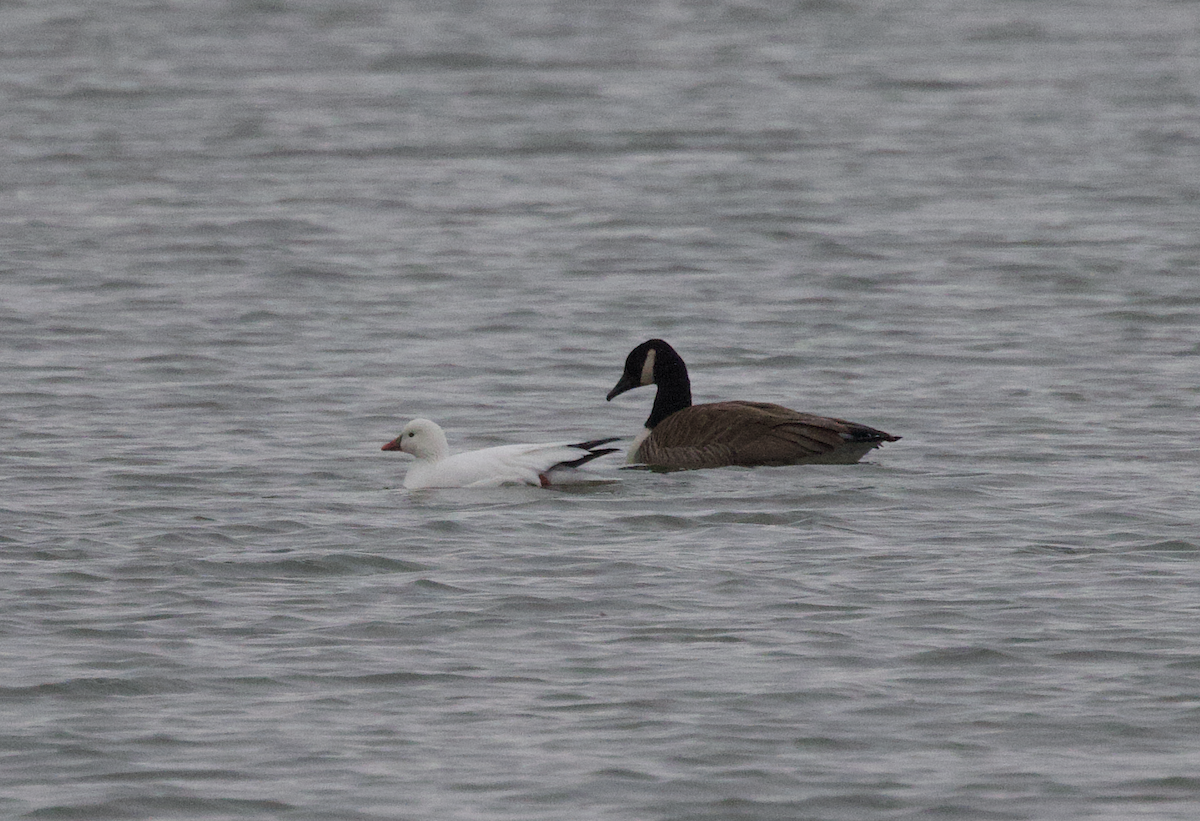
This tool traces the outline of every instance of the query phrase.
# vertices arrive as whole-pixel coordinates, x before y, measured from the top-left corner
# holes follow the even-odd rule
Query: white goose
[[[400,451],[416,457],[416,461],[408,471],[403,484],[408,489],[442,487],[490,487],[511,483],[519,483],[545,487],[594,459],[618,449],[599,447],[619,437],[577,443],[519,444],[494,447],[451,455],[445,434],[441,427],[427,419],[420,418],[410,421],[396,438],[382,447],[383,451]]]

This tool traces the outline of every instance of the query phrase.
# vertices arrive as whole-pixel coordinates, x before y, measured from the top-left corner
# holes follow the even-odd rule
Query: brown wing
[[[772,403],[731,401],[692,406],[676,412],[655,427],[638,451],[637,460],[653,466],[680,468],[783,465],[810,462],[853,462],[880,443],[898,438],[872,428],[843,420],[801,413]]]

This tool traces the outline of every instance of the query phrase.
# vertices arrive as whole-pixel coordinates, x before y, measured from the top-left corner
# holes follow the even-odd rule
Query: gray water
[[[1195,2],[752,0],[721,2],[258,0],[177,3],[39,0],[0,7],[0,383],[3,441],[0,488],[0,817],[57,819],[606,819],[1193,819],[1200,815],[1200,378],[1200,20]],[[650,409],[651,388],[604,402],[630,347],[653,335],[671,340],[691,366],[696,401],[746,397],[855,420],[903,436],[858,465],[655,473],[599,468],[613,482],[563,489],[404,492],[405,458],[378,450],[413,415],[440,421],[455,447],[635,434]]]

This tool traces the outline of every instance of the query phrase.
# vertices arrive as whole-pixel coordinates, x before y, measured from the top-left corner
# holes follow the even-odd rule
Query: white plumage
[[[494,447],[451,455],[444,430],[431,420],[418,418],[410,421],[396,438],[381,448],[386,451],[400,451],[415,456],[416,462],[409,468],[403,484],[408,489],[443,487],[490,487],[512,483],[546,487],[590,461],[618,449],[599,447],[616,439],[612,438],[578,443],[520,444]]]

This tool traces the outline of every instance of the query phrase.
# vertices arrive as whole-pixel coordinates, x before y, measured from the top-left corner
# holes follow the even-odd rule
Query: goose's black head
[[[669,415],[692,404],[689,377],[683,360],[669,344],[660,339],[651,339],[635,347],[627,357],[622,375],[617,384],[607,395],[608,401],[625,392],[638,387],[654,384],[658,386],[653,411],[646,427],[650,428]]]

